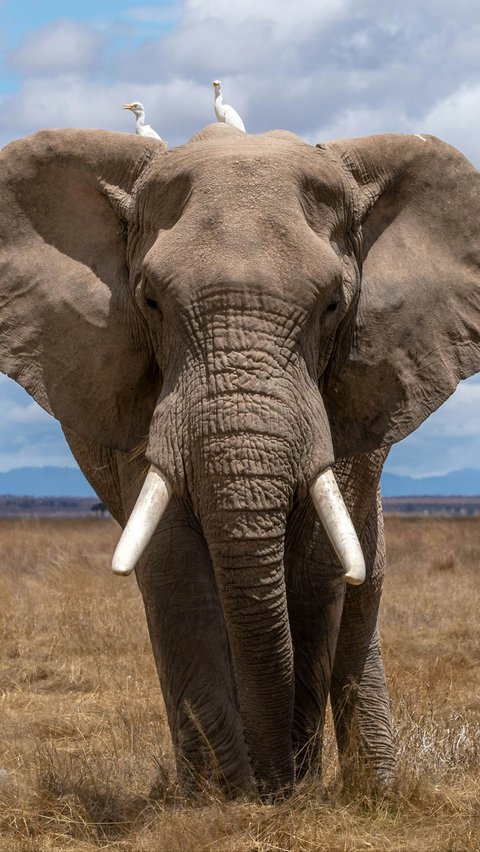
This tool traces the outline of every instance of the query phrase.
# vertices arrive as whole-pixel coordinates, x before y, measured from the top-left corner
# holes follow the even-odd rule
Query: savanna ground
[[[480,850],[480,621],[478,617],[480,557],[480,519],[389,518],[387,522],[389,565],[381,620],[385,662],[389,681],[400,771],[398,792],[385,799],[372,800],[359,789],[347,795],[341,791],[331,725],[327,729],[324,782],[304,781],[291,799],[275,805],[227,801],[207,787],[196,803],[185,801],[175,787],[171,749],[139,596],[134,579],[114,578],[107,570],[119,529],[111,521],[0,520],[1,634],[0,699],[0,849],[10,852],[111,849],[132,852],[189,852],[194,849],[227,852],[304,852],[355,850],[458,852]]]

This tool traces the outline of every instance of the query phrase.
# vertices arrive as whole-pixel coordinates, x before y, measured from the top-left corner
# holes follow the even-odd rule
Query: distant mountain
[[[29,467],[13,469],[7,472],[0,472],[0,494],[16,496],[47,497],[95,497],[95,493],[81,472],[78,468],[48,466],[44,467]]]
[[[401,476],[387,472],[383,473],[381,483],[383,497],[415,496],[454,496],[480,496],[480,470],[470,469],[463,469],[439,476],[416,478]]]
[[[18,496],[45,497],[95,497],[93,490],[78,468],[49,466],[19,468],[6,472],[0,473],[0,494]],[[384,497],[450,495],[480,496],[480,470],[464,469],[440,476],[417,478],[402,476],[387,472],[382,475],[382,493]]]

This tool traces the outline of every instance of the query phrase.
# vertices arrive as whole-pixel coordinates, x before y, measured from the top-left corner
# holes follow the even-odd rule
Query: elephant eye
[[[339,300],[333,300],[327,307],[327,311],[329,312],[333,312],[337,309],[339,304]]]
[[[156,301],[152,298],[148,296],[147,295],[146,300],[147,305],[153,309],[157,309],[158,306]]]

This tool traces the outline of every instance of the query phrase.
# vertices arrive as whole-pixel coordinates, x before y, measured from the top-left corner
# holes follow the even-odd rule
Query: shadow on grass
[[[36,766],[31,776],[2,787],[0,791],[0,835],[14,837],[21,849],[39,849],[43,837],[64,839],[66,848],[76,841],[82,841],[99,847],[124,840],[146,829],[167,806],[175,803],[175,785],[170,782],[167,771],[156,765],[157,777],[150,793],[142,794],[134,789],[132,767],[110,762],[101,767],[91,767],[86,753],[77,754],[61,752],[51,745],[47,747],[43,742],[37,753]]]

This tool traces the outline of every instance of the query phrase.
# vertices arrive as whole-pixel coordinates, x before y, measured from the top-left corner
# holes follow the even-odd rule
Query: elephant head
[[[46,131],[7,146],[1,154],[1,367],[65,426],[104,446],[128,452],[143,446],[151,468],[117,551],[115,570],[130,571],[151,535],[172,492],[191,505],[205,535],[222,603],[248,748],[258,778],[273,790],[292,781],[292,756],[285,744],[290,736],[292,705],[292,655],[284,577],[286,524],[293,507],[311,496],[345,569],[355,583],[361,581],[363,566],[357,538],[329,469],[335,460],[385,447],[409,434],[452,393],[458,381],[480,367],[479,176],[461,154],[433,137],[382,135],[312,147],[290,133],[277,131],[252,137],[219,123],[204,130],[185,145],[167,153],[152,140],[102,131]]]

